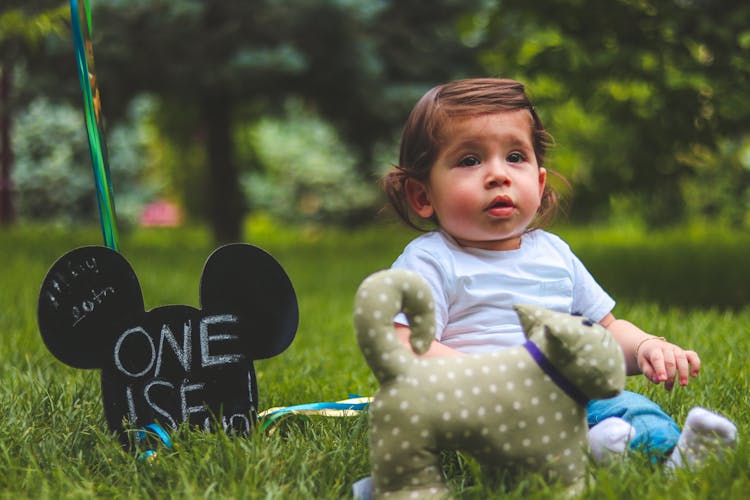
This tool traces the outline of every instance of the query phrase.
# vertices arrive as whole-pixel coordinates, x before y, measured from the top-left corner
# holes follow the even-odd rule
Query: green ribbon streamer
[[[72,29],[78,75],[84,102],[84,114],[96,190],[100,220],[105,246],[119,252],[119,246],[112,186],[102,122],[100,98],[94,68],[93,47],[91,39],[92,26],[90,9],[88,0],[70,0]]]
[[[337,417],[354,415],[368,410],[373,398],[350,395],[349,399],[335,402],[321,402],[302,404],[293,406],[273,408],[264,411],[259,414],[260,422],[260,430],[265,431],[275,425],[283,418],[290,415],[300,415],[305,416],[309,415],[332,416]]]

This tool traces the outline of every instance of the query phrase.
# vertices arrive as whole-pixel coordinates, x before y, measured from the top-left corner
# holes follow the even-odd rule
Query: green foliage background
[[[301,103],[290,102],[284,115],[279,118],[266,117],[246,129],[245,135],[237,142],[246,146],[239,156],[254,156],[263,167],[259,170],[250,170],[241,177],[242,186],[253,209],[262,211],[280,219],[293,222],[353,223],[373,214],[373,209],[381,200],[377,186],[356,169],[356,159],[352,150],[339,140],[335,130],[327,123],[305,109]]]
[[[98,215],[91,174],[82,175],[82,171],[90,168],[90,157],[84,129],[81,125],[82,111],[69,105],[53,104],[43,97],[33,101],[16,122],[13,132],[15,164],[13,180],[16,193],[17,209],[22,220],[53,220],[63,223],[95,223]],[[158,178],[149,175],[151,163],[149,156],[148,121],[149,109],[154,107],[145,98],[133,102],[127,118],[109,131],[108,149],[113,184],[117,186],[117,219],[123,225],[136,224],[145,204],[157,195],[160,188]]]
[[[370,222],[382,199],[374,195],[376,178],[397,157],[395,144],[408,110],[425,90],[446,80],[469,76],[508,76],[526,82],[540,114],[557,141],[550,165],[572,181],[570,220],[601,223],[641,220],[654,227],[695,220],[747,229],[750,206],[750,100],[744,92],[750,73],[750,6],[738,0],[583,1],[553,0],[457,0],[381,2],[325,0],[211,2],[98,0],[92,3],[96,37],[94,43],[105,116],[111,129],[126,117],[131,101],[146,94],[155,104],[144,133],[149,146],[139,157],[149,170],[136,189],[178,200],[193,220],[207,221],[218,234],[236,237],[245,210],[267,210],[290,219],[354,223]],[[56,2],[25,3],[13,0],[0,9],[0,50],[3,72],[14,74],[8,110],[19,121],[40,94],[55,102],[81,104],[64,14]],[[130,197],[131,185],[115,185],[115,196]],[[88,178],[89,170],[71,165],[72,176]],[[55,142],[55,134],[37,135],[32,140]],[[293,203],[278,203],[285,196],[297,196]],[[61,210],[50,204],[46,216]]]

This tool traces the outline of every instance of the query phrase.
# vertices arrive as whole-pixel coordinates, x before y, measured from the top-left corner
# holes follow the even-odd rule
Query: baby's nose
[[[494,161],[485,162],[486,169],[485,186],[488,187],[495,187],[501,185],[510,185],[510,178],[508,174],[508,170],[504,163],[500,161],[492,160]]]

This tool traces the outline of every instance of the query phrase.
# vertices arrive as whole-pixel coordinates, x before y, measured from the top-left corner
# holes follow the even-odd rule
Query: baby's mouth
[[[498,196],[492,200],[488,207],[488,210],[495,210],[510,209],[514,208],[514,204],[511,198],[506,196]]]

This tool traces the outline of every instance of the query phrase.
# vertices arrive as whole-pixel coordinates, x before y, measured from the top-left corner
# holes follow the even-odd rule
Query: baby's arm
[[[464,354],[451,348],[433,339],[433,340],[427,352],[421,355],[425,357],[441,357],[462,355]],[[409,342],[409,337],[411,332],[409,327],[398,323],[394,323],[394,328],[399,340],[411,350],[411,346]]]
[[[683,386],[688,384],[689,376],[697,377],[701,364],[698,354],[693,351],[686,350],[661,338],[648,334],[628,321],[616,318],[610,313],[599,322],[611,332],[623,350],[629,375],[643,373],[648,379],[657,384],[664,382],[666,390],[671,390],[676,381]]]

